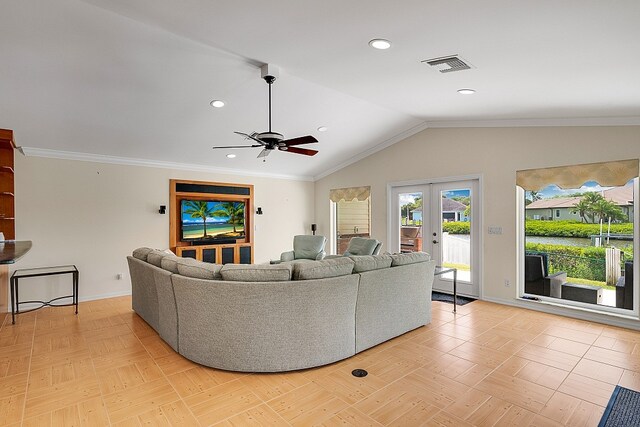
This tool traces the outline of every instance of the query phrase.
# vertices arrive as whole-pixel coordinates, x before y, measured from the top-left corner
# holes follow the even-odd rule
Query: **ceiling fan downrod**
[[[268,87],[269,91],[268,100],[269,105],[268,106],[269,124],[268,129],[269,127],[269,133],[272,133],[272,93],[271,89],[273,83],[276,79],[277,78],[271,75],[266,75],[265,77],[264,75],[264,80],[268,83]]]

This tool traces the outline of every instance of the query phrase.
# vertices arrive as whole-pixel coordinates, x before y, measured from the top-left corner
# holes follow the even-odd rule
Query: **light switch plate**
[[[490,234],[501,235],[502,233],[502,227],[498,226],[489,226],[488,229],[488,233]]]

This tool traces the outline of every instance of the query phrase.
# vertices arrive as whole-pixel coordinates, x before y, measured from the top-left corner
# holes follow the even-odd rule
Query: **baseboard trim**
[[[558,306],[554,304],[547,303],[540,301],[535,301],[516,299],[507,299],[488,297],[485,295],[482,300],[484,301],[527,309],[588,321],[614,326],[637,330],[640,330],[640,320],[634,318],[616,315],[598,313],[585,310]]]
[[[117,292],[97,295],[89,296],[79,297],[79,302],[85,302],[98,300],[123,296],[131,295],[131,291]],[[28,304],[21,304],[20,307],[23,311],[29,310],[40,306],[42,304],[34,303]],[[7,309],[7,313],[11,313],[11,308],[10,305]]]

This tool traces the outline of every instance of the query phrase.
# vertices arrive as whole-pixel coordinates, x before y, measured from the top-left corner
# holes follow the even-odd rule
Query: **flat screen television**
[[[232,241],[245,238],[245,202],[213,200],[194,200],[182,199],[181,204],[181,241],[200,242]]]

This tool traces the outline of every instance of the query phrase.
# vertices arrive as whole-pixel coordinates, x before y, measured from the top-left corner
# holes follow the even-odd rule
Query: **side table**
[[[436,266],[434,276],[442,275],[453,271],[453,312],[456,313],[457,288],[457,268],[453,268],[438,266]]]
[[[40,268],[22,269],[15,270],[10,278],[11,296],[12,324],[15,324],[15,315],[21,313],[19,309],[20,304],[37,303],[41,304],[40,306],[21,312],[24,313],[40,309],[46,306],[56,307],[67,306],[71,306],[75,305],[75,314],[78,314],[78,291],[79,273],[75,265],[66,265],[68,266],[44,267]],[[71,274],[73,278],[72,294],[57,297],[47,301],[32,300],[30,301],[19,301],[19,279],[34,277],[38,277],[54,275],[62,275],[64,274]],[[73,302],[65,304],[53,304],[53,302],[71,297]]]

